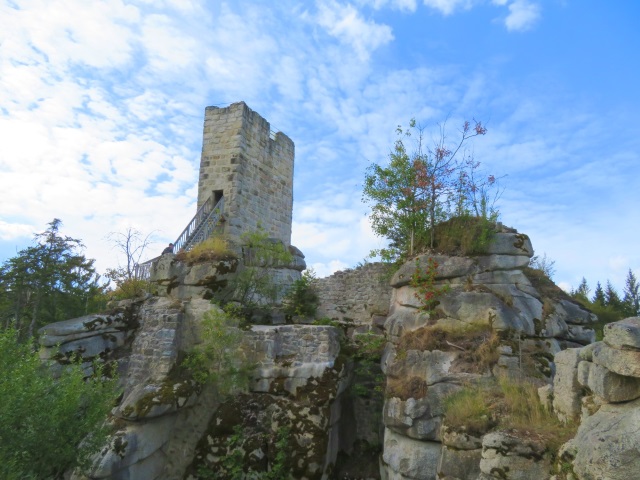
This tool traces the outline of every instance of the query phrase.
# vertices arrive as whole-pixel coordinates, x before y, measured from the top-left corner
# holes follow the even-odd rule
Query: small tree
[[[636,316],[640,314],[640,286],[634,273],[629,269],[625,284],[623,303],[627,315],[632,316]]]
[[[107,239],[112,245],[112,248],[117,250],[124,259],[116,268],[107,269],[106,276],[113,281],[119,286],[126,281],[130,281],[134,279],[135,275],[135,266],[139,264],[147,248],[154,243],[153,236],[153,232],[145,236],[139,231],[133,227],[129,227],[123,232],[112,232],[108,234]]]
[[[486,181],[479,181],[477,171],[480,164],[463,150],[463,146],[473,137],[486,134],[486,128],[478,121],[473,126],[468,122],[464,123],[455,142],[449,143],[444,123],[440,127],[439,136],[432,146],[427,146],[424,139],[424,129],[411,120],[408,131],[398,127],[397,132],[399,137],[396,141],[387,166],[373,164],[367,169],[363,189],[363,201],[371,206],[370,219],[374,233],[389,240],[389,247],[372,253],[379,254],[385,261],[393,261],[411,256],[421,247],[434,248],[436,223],[457,215],[488,215],[495,213],[492,207],[490,191],[496,184],[496,177],[489,175]],[[406,143],[413,133],[417,133],[414,152],[409,153]]]
[[[243,247],[244,266],[238,271],[233,281],[233,300],[238,302],[249,308],[276,304],[281,298],[284,292],[284,287],[275,282],[271,268],[289,264],[293,261],[293,256],[281,241],[269,238],[267,233],[263,230],[258,230],[251,232],[247,232],[242,235],[241,240]]]
[[[571,296],[579,301],[584,304],[590,304],[589,298],[590,288],[588,285],[587,280],[583,277],[577,289],[571,291]]]
[[[605,306],[606,302],[604,291],[599,281],[598,281],[595,289],[593,298],[592,299],[592,303],[595,305]]]

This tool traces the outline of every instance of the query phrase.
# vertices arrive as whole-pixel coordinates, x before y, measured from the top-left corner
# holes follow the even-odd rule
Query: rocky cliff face
[[[213,261],[190,266],[165,255],[153,273],[158,295],[121,303],[108,315],[95,315],[48,326],[42,330],[42,358],[61,367],[74,352],[82,356],[89,374],[92,360],[117,361],[124,396],[112,414],[117,431],[88,474],[75,474],[75,479],[204,479],[231,458],[261,473],[273,468],[284,450],[291,479],[536,479],[547,478],[557,469],[557,479],[633,478],[632,471],[639,471],[637,422],[640,393],[640,319],[631,319],[607,328],[604,342],[594,343],[593,315],[574,303],[556,287],[526,267],[534,251],[527,236],[505,230],[496,234],[487,254],[470,257],[438,255],[417,257],[394,274],[386,294],[382,290],[378,266],[369,266],[332,278],[321,286],[323,315],[332,317],[337,326],[301,324],[255,325],[244,334],[243,344],[256,366],[248,390],[223,398],[212,385],[198,385],[179,368],[184,353],[200,342],[199,325],[205,312],[213,308],[209,300],[224,292],[238,267],[233,261]],[[464,388],[494,384],[499,376],[530,380],[541,387],[541,396],[563,421],[582,420],[576,437],[564,446],[559,457],[540,438],[491,424],[480,431],[449,424],[443,414],[448,397]],[[425,309],[411,281],[414,271],[429,263],[437,262],[435,286],[449,286],[433,308]],[[383,379],[361,369],[367,356],[352,349],[361,334],[385,337],[386,345],[382,359]],[[291,282],[300,271],[300,262],[273,274],[281,283]],[[384,387],[384,395],[373,394],[376,385]],[[261,321],[282,323],[285,319],[272,317]],[[380,297],[390,299],[388,309],[380,304]],[[354,291],[352,300],[339,292]]]
[[[550,381],[554,371],[553,356],[568,346],[588,344],[596,338],[589,326],[597,318],[570,301],[557,289],[536,289],[538,280],[526,268],[533,251],[528,236],[516,233],[502,232],[497,234],[486,255],[463,257],[438,255],[422,256],[406,264],[396,273],[391,282],[393,289],[391,309],[385,327],[389,341],[382,365],[387,377],[387,397],[384,409],[385,438],[382,459],[382,476],[389,479],[546,478],[538,475],[548,467],[541,447],[524,443],[504,432],[493,432],[477,436],[449,430],[443,418],[445,399],[465,386],[490,382],[497,376],[526,377],[542,383]],[[417,292],[410,281],[417,268],[424,268],[430,259],[437,261],[436,285],[449,285],[448,290],[430,312],[423,311]],[[448,332],[463,332],[456,341]],[[530,471],[526,478],[512,473]],[[442,338],[434,343],[438,331]]]

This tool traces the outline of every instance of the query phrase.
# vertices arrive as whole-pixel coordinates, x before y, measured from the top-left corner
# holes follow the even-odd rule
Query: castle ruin
[[[252,110],[242,101],[223,108],[211,106],[205,109],[203,140],[198,189],[198,208],[202,207],[211,197],[215,203],[224,196],[224,215],[223,232],[231,239],[238,239],[242,233],[262,228],[269,236],[283,241],[286,246],[291,244],[291,234],[293,195],[294,142],[282,132],[272,133],[269,122]]]

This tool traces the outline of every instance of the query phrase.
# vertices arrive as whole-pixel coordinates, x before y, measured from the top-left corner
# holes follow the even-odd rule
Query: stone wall
[[[278,132],[272,137],[269,123],[257,113],[253,111],[242,101],[225,108],[207,107],[205,113],[202,154],[200,168],[198,196],[199,207],[216,191],[222,191],[225,198],[225,216],[224,231],[232,238],[238,238],[243,232],[255,230],[260,226],[272,237],[277,238],[289,246],[291,238],[293,187],[294,144],[285,134]]]
[[[370,263],[352,270],[340,271],[326,278],[317,279],[314,284],[320,298],[320,302],[315,318],[331,318],[339,321],[352,322],[357,326],[371,325],[382,326],[388,314],[392,290],[390,286],[386,265],[379,263]]]

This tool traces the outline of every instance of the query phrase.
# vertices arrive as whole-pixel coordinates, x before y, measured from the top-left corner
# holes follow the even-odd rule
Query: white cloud
[[[396,9],[402,11],[414,12],[417,8],[417,0],[356,0],[357,5],[362,5],[369,6],[377,10],[386,7],[388,4],[392,9]]]
[[[11,223],[0,220],[0,239],[4,240],[8,240],[23,237],[31,237],[36,229],[32,225],[17,223]]]
[[[350,45],[355,51],[361,61],[366,61],[374,50],[392,41],[394,37],[390,26],[378,24],[376,22],[363,19],[358,11],[351,5],[342,5],[333,0],[319,2],[316,20],[319,25],[325,28],[330,35],[338,39],[344,44]]]
[[[435,9],[439,11],[444,15],[449,15],[453,13],[458,9],[467,10],[473,6],[475,2],[472,0],[423,0],[424,5],[431,8]]]
[[[514,0],[508,7],[509,13],[505,20],[505,24],[508,31],[525,31],[530,29],[540,19],[540,6],[527,0]]]

